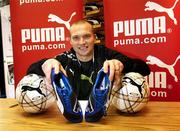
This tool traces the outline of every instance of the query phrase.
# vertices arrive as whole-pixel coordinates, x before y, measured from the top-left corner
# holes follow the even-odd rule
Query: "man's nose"
[[[78,42],[81,44],[83,44],[87,41],[82,37],[80,37],[80,41]]]

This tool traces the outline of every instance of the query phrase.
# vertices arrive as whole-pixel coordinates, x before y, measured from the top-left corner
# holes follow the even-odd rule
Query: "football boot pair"
[[[66,119],[74,123],[82,122],[83,118],[83,115],[81,107],[76,95],[73,91],[71,85],[70,85],[67,77],[61,72],[60,72],[57,74],[55,74],[54,70],[52,70],[51,77],[52,84],[56,94],[57,98],[57,104],[59,109]],[[109,79],[108,73],[104,73],[103,69],[101,69],[98,73],[96,80],[89,98],[87,108],[86,106],[85,113],[85,121],[90,122],[95,122],[99,120],[104,116],[106,115],[107,103],[108,103],[109,95],[109,91],[111,87],[111,83]]]

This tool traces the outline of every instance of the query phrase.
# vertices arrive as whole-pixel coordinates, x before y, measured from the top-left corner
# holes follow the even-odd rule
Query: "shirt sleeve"
[[[47,59],[46,58],[41,60],[40,60],[31,64],[28,68],[27,73],[26,71],[27,76],[29,74],[35,74],[43,76],[45,76],[44,72],[42,70],[42,65]]]
[[[148,65],[141,59],[135,58],[131,58],[117,51],[104,47],[105,49],[106,54],[107,58],[107,59],[111,60],[109,59],[116,59],[122,62],[124,66],[123,73],[133,72],[137,72],[144,76],[149,75],[150,73],[150,69]]]
[[[63,67],[64,69],[68,63],[68,53],[69,55],[68,51],[65,52],[60,54],[56,56],[55,55],[55,59],[59,61]]]
[[[45,76],[44,71],[43,73],[42,67],[43,63],[49,58],[45,58],[43,59],[42,59],[38,61],[33,63],[29,66],[27,71],[26,74],[35,74],[43,76]],[[71,57],[67,54],[70,54],[69,51],[66,51],[54,57],[54,59],[58,60],[64,68],[65,68],[65,67],[68,63],[68,56]]]

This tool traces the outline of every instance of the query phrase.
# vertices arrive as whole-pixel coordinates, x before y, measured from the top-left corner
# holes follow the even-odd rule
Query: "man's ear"
[[[97,34],[93,33],[94,41],[95,43],[96,39],[96,35]]]
[[[70,35],[69,39],[71,46],[72,44],[72,42],[71,37]]]

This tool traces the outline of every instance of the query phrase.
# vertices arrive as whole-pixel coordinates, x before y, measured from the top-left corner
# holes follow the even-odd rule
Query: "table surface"
[[[135,114],[125,114],[120,112],[112,106],[108,111],[108,115],[100,120],[99,122],[93,123],[86,122],[84,121],[80,123],[71,123],[67,121],[59,111],[55,103],[52,107],[51,107],[45,112],[41,114],[31,114],[25,113],[19,105],[15,106],[17,103],[15,99],[7,99],[3,98],[5,99],[0,99],[0,131],[57,131],[67,130],[80,131],[94,131],[98,130],[119,131],[149,131],[147,130],[154,131],[172,131],[170,130],[176,131],[180,130],[180,102],[149,102],[145,108],[139,112]]]

